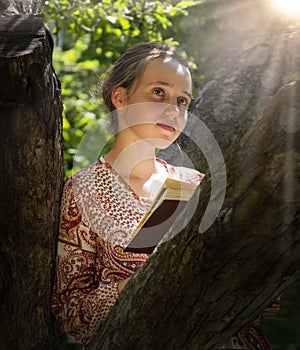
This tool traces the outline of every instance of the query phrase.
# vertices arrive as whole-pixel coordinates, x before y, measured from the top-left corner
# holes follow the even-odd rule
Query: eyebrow
[[[171,84],[165,81],[155,81],[153,82],[147,83],[147,85],[156,85],[156,84],[165,86],[169,87],[173,87],[173,84]],[[189,91],[184,90],[183,93],[184,93],[192,99],[193,98],[191,94],[192,93],[187,92]]]

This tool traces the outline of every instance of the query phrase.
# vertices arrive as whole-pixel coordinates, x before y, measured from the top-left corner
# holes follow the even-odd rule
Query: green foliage
[[[173,45],[180,45],[173,34],[169,30],[172,26],[175,19],[187,16],[189,8],[201,3],[201,1],[180,1],[175,4],[171,1],[121,0],[56,0],[52,1],[46,1],[44,10],[45,20],[53,30],[56,41],[56,48],[54,54],[54,67],[62,85],[62,95],[64,106],[64,116],[63,132],[65,143],[65,163],[66,175],[70,175],[73,164],[74,155],[83,136],[92,126],[96,120],[102,119],[103,137],[109,138],[109,122],[106,117],[106,112],[101,99],[97,92],[97,88],[105,76],[107,70],[116,59],[130,46],[140,41],[163,41]],[[85,159],[81,165],[86,165],[96,159]]]

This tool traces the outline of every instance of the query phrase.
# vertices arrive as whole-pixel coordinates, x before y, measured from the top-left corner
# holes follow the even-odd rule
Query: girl
[[[168,177],[199,184],[204,175],[193,169],[172,166],[155,156],[155,149],[167,147],[177,139],[187,120],[187,109],[191,101],[192,91],[192,83],[188,64],[175,49],[164,44],[152,42],[138,44],[132,47],[114,64],[102,86],[102,96],[111,113],[116,134],[115,142],[111,150],[97,161],[69,178],[65,185],[62,197],[55,285],[53,295],[52,309],[65,332],[79,342],[86,343],[105,318],[129,279],[142,265],[150,255],[131,253],[123,250],[129,241],[132,232],[149,206],[160,184]]]
[[[102,85],[102,96],[111,113],[116,134],[115,142],[110,152],[91,165],[69,178],[65,185],[62,198],[56,276],[53,298],[52,308],[63,329],[78,342],[86,343],[105,317],[130,277],[137,271],[148,258],[148,254],[125,253],[123,250],[129,241],[131,233],[140,220],[150,204],[160,184],[168,177],[199,183],[204,176],[193,169],[173,167],[155,156],[155,149],[165,148],[175,141],[186,124],[188,107],[191,101],[192,89],[191,75],[186,62],[173,48],[161,43],[141,43],[130,48],[112,67]]]

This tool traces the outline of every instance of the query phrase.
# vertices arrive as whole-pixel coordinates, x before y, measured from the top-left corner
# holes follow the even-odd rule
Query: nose
[[[175,117],[179,116],[180,113],[180,109],[177,105],[173,105],[169,104],[165,106],[164,113],[167,117],[173,118],[177,118]]]

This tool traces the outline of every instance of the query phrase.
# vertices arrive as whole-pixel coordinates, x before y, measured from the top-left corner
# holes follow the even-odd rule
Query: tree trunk
[[[184,151],[199,169],[207,173],[196,212],[184,230],[160,246],[143,267],[126,286],[106,320],[92,339],[86,349],[189,349],[216,349],[226,342],[239,328],[263,310],[290,285],[300,278],[300,227],[299,223],[300,195],[300,75],[300,23],[282,21],[257,2],[246,0],[242,2],[227,2],[218,12],[218,22],[223,29],[219,42],[217,63],[196,100],[193,112],[199,121],[192,120],[180,142]],[[222,163],[213,165],[214,153],[204,160],[197,145],[204,145],[203,154],[207,155],[213,148],[211,144],[205,144],[205,134],[199,125],[200,118],[205,123],[218,141],[225,159],[227,178],[226,196],[221,210],[214,224],[199,231],[199,223],[209,217],[222,201]],[[205,211],[210,202],[210,212]],[[213,192],[210,200],[210,191],[213,185]]]
[[[52,44],[42,21],[38,16],[27,16],[16,15],[0,18],[0,151],[0,189],[1,254],[0,258],[1,280],[1,349],[58,349],[54,323],[50,310],[50,300],[53,278],[60,197],[63,181],[63,164],[61,124],[62,107],[59,86],[52,70]]]

